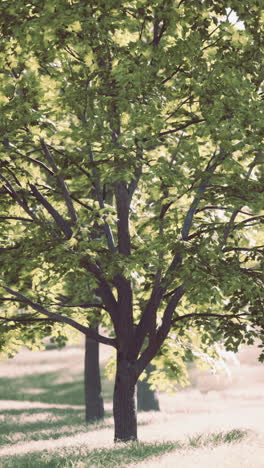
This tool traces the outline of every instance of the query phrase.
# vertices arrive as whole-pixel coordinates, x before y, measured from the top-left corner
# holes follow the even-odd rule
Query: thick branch
[[[154,47],[157,47],[166,29],[166,23],[164,19],[161,25],[160,24],[160,20],[158,19],[156,19],[154,23],[153,32],[153,39],[152,43]]]
[[[133,294],[130,280],[121,275],[116,275],[114,279],[114,283],[117,289],[118,295],[118,318],[116,332],[119,344],[119,350],[126,348],[133,338],[134,331],[133,322]]]
[[[137,356],[150,329],[154,326],[156,327],[156,317],[157,311],[159,307],[163,296],[164,290],[161,286],[157,286],[159,287],[154,288],[152,292],[151,296],[143,312],[139,323],[136,328],[135,336],[133,344],[133,349],[136,356]]]
[[[97,295],[101,297],[102,300],[105,305],[106,309],[110,315],[114,325],[116,331],[118,324],[118,317],[117,312],[118,304],[113,294],[110,286],[107,281],[103,277],[101,271],[98,266],[90,262],[90,259],[87,257],[83,257],[80,262],[81,266],[94,275],[94,276],[98,281],[99,285],[96,291]]]
[[[118,292],[118,311],[119,315],[118,324],[118,334],[120,349],[121,349],[129,344],[133,338],[133,295],[131,281],[120,275],[116,275],[114,282]],[[129,224],[129,212],[130,200],[128,190],[124,181],[115,183],[115,193],[118,221],[117,220],[118,242],[118,247],[119,253],[125,256],[129,256],[131,252]]]
[[[117,211],[118,220],[117,224],[118,234],[118,248],[120,253],[126,256],[129,256],[131,251],[130,241],[129,222],[129,197],[128,190],[126,186],[125,182],[117,182],[115,185],[115,192]]]
[[[169,302],[165,309],[162,320],[162,323],[158,330],[157,335],[157,340],[159,347],[161,346],[168,334],[170,330],[172,318],[172,316],[178,304],[184,293],[184,289],[183,286],[180,286],[176,288],[175,292]]]
[[[80,324],[72,319],[50,311],[44,307],[32,301],[20,293],[9,288],[4,286],[4,289],[9,293],[17,298],[20,302],[25,304],[29,306],[33,309],[55,321],[60,323],[64,323],[69,325],[76,329],[90,338],[98,342],[116,347],[116,340],[111,338],[105,337],[99,334],[92,328],[86,327]]]
[[[155,339],[150,340],[149,344],[143,352],[141,356],[137,362],[137,375],[140,375],[145,368],[148,363],[152,360],[168,335],[172,324],[172,316],[178,304],[184,293],[183,286],[179,286],[175,291],[173,296],[169,302],[164,312],[161,325],[157,331]]]

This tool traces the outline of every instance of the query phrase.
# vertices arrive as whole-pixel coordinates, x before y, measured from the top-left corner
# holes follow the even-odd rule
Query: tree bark
[[[138,381],[137,386],[137,411],[160,411],[159,403],[157,395],[155,391],[150,388],[150,384],[148,382],[148,378],[153,370],[155,370],[155,366],[151,363],[146,367],[146,371],[147,377],[142,381]]]
[[[114,438],[115,442],[121,441],[124,442],[137,440],[137,423],[136,400],[135,396],[136,394],[136,381],[134,363],[123,358],[118,355],[117,360],[117,366],[115,384],[114,390],[113,409],[115,428],[115,436]]]
[[[99,343],[95,341],[90,339],[86,335],[85,340],[85,368],[84,372],[85,388],[86,423],[102,420],[104,417],[104,412],[103,399],[101,393],[101,384],[99,362]],[[95,329],[98,331],[98,328]]]

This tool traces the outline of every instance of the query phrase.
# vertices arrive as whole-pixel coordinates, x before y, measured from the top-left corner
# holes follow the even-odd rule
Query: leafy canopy
[[[263,341],[263,247],[260,235],[264,217],[263,166],[263,113],[261,79],[262,50],[260,46],[263,17],[259,1],[253,0],[248,4],[237,1],[182,0],[78,1],[72,0],[17,2],[2,0],[0,7],[0,81],[1,171],[0,175],[1,293],[1,350],[10,353],[24,342],[38,345],[42,337],[51,333],[61,342],[76,329],[99,341],[112,345],[136,362],[138,376],[157,353],[175,359],[174,348],[163,342],[169,333],[181,360],[185,348],[188,357],[196,336],[203,352],[218,341],[223,341],[227,349],[236,350],[241,342],[252,343],[256,336]],[[109,331],[109,337],[99,335],[90,328],[100,321]],[[243,26],[239,28],[231,18],[234,13]]]

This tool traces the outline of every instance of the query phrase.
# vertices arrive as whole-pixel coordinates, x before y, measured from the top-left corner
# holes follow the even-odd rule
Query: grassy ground
[[[54,350],[38,353],[22,352],[13,360],[0,363],[0,468],[15,468],[64,467],[68,468],[101,467],[165,467],[190,468],[196,467],[233,468],[264,468],[264,441],[263,422],[264,418],[263,367],[255,365],[255,360],[233,368],[233,377],[228,380],[194,372],[193,379],[194,386],[173,396],[160,395],[161,413],[139,413],[139,433],[140,443],[122,444],[113,444],[113,423],[111,411],[112,383],[104,379],[103,386],[106,414],[105,421],[99,424],[88,425],[84,424],[83,389],[83,349],[79,347],[72,347],[60,351]],[[103,350],[103,361],[106,356]]]

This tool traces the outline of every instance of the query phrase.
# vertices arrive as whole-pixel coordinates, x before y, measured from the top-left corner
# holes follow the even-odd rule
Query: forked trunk
[[[115,428],[115,442],[122,441],[124,442],[129,441],[137,440],[137,424],[136,401],[136,382],[133,363],[119,357],[117,358],[117,367],[114,391],[113,409]]]
[[[104,412],[103,399],[101,393],[101,384],[99,362],[99,343],[95,341],[89,339],[85,336],[85,371],[84,369],[85,377],[85,394],[86,416],[86,422],[92,422],[104,419]]]

